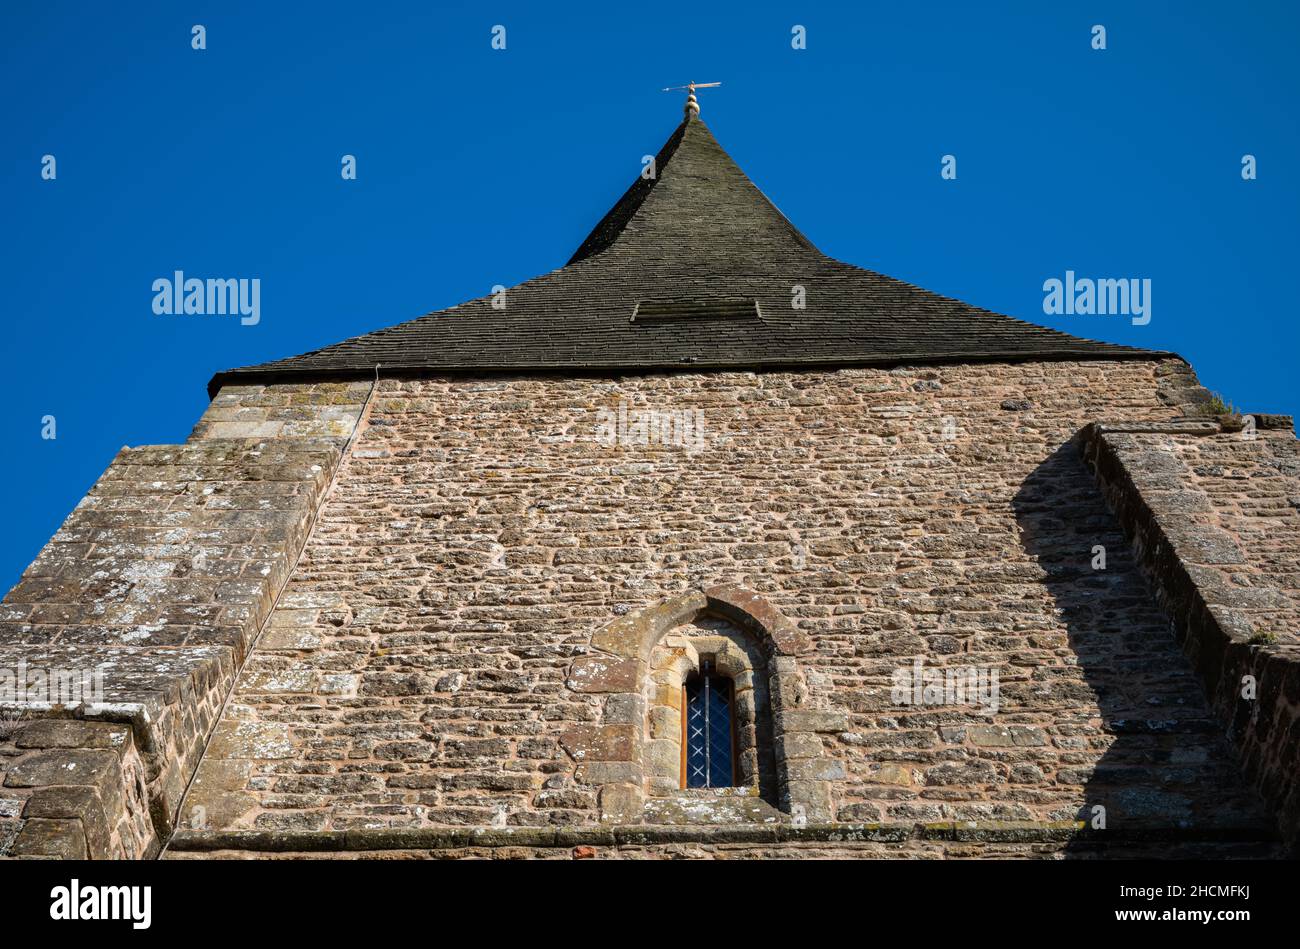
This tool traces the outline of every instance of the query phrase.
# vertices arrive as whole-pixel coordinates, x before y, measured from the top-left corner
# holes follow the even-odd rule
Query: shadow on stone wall
[[[1130,547],[1073,441],[1062,446],[1029,475],[1012,501],[1024,548],[1046,573],[1043,581],[1066,629],[1069,653],[1077,663],[1035,668],[1026,700],[1054,714],[1054,739],[1060,747],[1056,783],[1080,788],[1077,807],[1052,815],[1059,820],[1079,819],[1092,824],[1104,807],[1105,831],[1083,834],[1069,845],[1066,854],[1077,858],[1104,855],[1106,836],[1155,833],[1223,841],[1208,847],[1216,855],[1241,846],[1229,841],[1268,839],[1274,831],[1263,805],[1243,781],[1234,754],[1209,711],[1202,689],[1135,561]],[[1105,570],[1092,566],[1099,546],[1105,549]],[[1153,855],[1159,855],[1161,844],[1152,844]]]

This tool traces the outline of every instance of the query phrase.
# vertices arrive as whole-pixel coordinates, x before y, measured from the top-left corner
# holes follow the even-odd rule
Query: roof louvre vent
[[[690,321],[759,319],[758,302],[752,298],[701,299],[697,298],[665,299],[640,300],[636,305],[631,318],[632,323],[648,323]]]

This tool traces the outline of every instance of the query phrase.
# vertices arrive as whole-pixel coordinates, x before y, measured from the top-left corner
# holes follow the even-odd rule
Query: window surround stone
[[[757,642],[729,620],[703,614],[695,620],[675,627],[651,650],[650,674],[645,687],[648,732],[644,749],[647,793],[655,797],[672,796],[685,789],[682,772],[684,712],[681,693],[688,679],[701,671],[702,657],[713,656],[715,674],[732,682],[736,765],[736,789],[775,800],[775,771],[772,752],[772,731],[767,663]]]
[[[601,821],[612,823],[668,822],[673,814],[682,822],[768,820],[825,821],[833,816],[831,774],[819,734],[820,717],[803,707],[809,693],[797,658],[811,649],[811,641],[759,594],[736,585],[720,585],[679,595],[622,616],[592,633],[589,652],[571,663],[566,685],[576,692],[605,696],[599,723],[573,726],[560,736],[561,744],[575,762],[574,781],[598,789]],[[659,711],[657,723],[650,715],[655,708],[680,706],[680,682],[674,681],[690,667],[688,640],[694,637],[676,631],[704,616],[725,620],[746,636],[765,664],[771,721],[771,755],[780,810],[758,806],[759,781],[740,789],[713,789],[704,795],[677,789],[665,758],[680,751],[680,740],[665,745],[672,716]],[[734,651],[723,649],[732,672],[744,675],[751,663],[733,643]],[[705,798],[727,805],[739,803],[745,806],[698,807]],[[658,650],[660,681],[655,683],[656,646]],[[675,682],[677,699],[668,694]]]

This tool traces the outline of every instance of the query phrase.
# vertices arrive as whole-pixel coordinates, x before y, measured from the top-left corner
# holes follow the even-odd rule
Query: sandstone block
[[[604,822],[625,824],[641,822],[644,809],[644,797],[641,788],[632,784],[611,784],[602,786],[599,796],[600,819]]]
[[[67,860],[86,860],[89,856],[85,832],[80,821],[72,819],[34,819],[26,821],[10,851],[17,856],[41,856]]]
[[[601,726],[579,726],[568,730],[561,734],[560,743],[571,757],[580,762],[603,761],[632,761],[635,749],[635,727],[630,725],[605,725]]]
[[[573,664],[566,684],[574,691],[591,693],[614,692],[633,693],[639,689],[638,674],[641,663],[634,659],[616,660],[598,656],[589,656],[577,659]]]
[[[213,736],[208,751],[208,757],[215,759],[241,759],[264,760],[296,757],[297,751],[288,726],[284,724],[236,721],[227,719],[220,724]]]
[[[120,769],[116,752],[105,750],[63,749],[36,753],[21,759],[9,768],[5,780],[5,786],[14,788],[59,785],[97,785],[104,781],[115,785],[120,782]]]

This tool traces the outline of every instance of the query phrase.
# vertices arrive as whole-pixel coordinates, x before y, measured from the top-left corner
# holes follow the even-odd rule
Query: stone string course
[[[1103,496],[1070,440],[1098,417],[1166,423],[1204,406],[1209,397],[1178,359],[756,373],[683,373],[611,379],[540,377],[382,379],[301,560],[242,675],[185,805],[184,833],[324,834],[447,827],[580,828],[641,820],[631,797],[602,808],[601,789],[638,775],[634,736],[594,731],[627,711],[607,707],[620,693],[575,691],[569,675],[591,657],[597,631],[654,604],[723,583],[762,596],[809,645],[798,658],[817,779],[829,788],[825,816],[833,822],[1017,821],[1045,825],[1093,818],[1101,806],[1113,831],[1160,825],[1268,842],[1276,832],[1258,795],[1247,783]],[[1000,672],[1001,708],[905,705],[890,697],[893,672],[918,658],[932,668],[990,667]],[[701,411],[706,432],[698,449],[601,441],[598,413],[619,408]],[[564,738],[584,729],[601,740],[578,748]],[[1095,547],[1106,547],[1106,569],[1091,568]],[[266,399],[280,386],[236,395]]]
[[[404,831],[382,830],[307,833],[178,831],[167,854],[168,859],[220,858],[225,859],[297,859],[327,856],[361,859],[453,858],[634,859],[693,858],[697,859],[922,858],[1031,858],[1148,856],[1155,844],[1169,857],[1204,855],[1208,841],[1219,858],[1257,858],[1277,855],[1273,844],[1229,833],[1211,834],[1169,828],[1112,833],[1091,832],[1081,822],[1037,823],[997,822],[941,822],[926,824],[832,824],[687,827],[673,826],[623,826],[572,828],[438,828]]]
[[[291,572],[343,446],[369,385],[289,386],[275,393],[222,393],[186,445],[124,448],[0,605],[0,670],[102,670],[104,694],[71,704],[8,702],[0,731],[0,856],[141,857],[156,854],[171,832],[181,800],[241,665]]]
[[[560,860],[583,859],[620,860],[751,860],[950,859],[1061,859],[1067,852],[1071,859],[1148,859],[1155,855],[1167,859],[1267,859],[1277,855],[1256,843],[1216,842],[1209,846],[1203,841],[1173,844],[1148,841],[1048,843],[1044,844],[959,842],[942,839],[900,844],[869,842],[781,843],[747,843],[719,844],[706,840],[687,843],[655,844],[630,844],[607,847],[472,846],[433,850],[342,851],[328,853],[329,859],[427,860],[435,859]],[[322,859],[321,852],[265,852],[241,850],[189,851],[168,850],[167,859],[273,860]]]
[[[1210,696],[1212,711],[1237,748],[1246,777],[1269,803],[1286,838],[1294,843],[1300,835],[1300,645],[1295,624],[1300,613],[1300,453],[1290,417],[1259,416],[1255,429],[1244,430],[1241,418],[1229,417],[1215,423],[1131,426],[1109,423],[1090,426],[1080,445],[1110,503],[1123,524],[1184,649]],[[1246,691],[1247,676],[1254,681],[1253,695]]]

